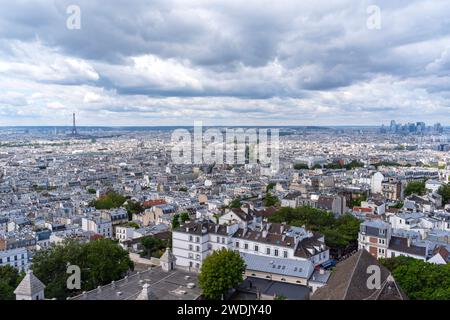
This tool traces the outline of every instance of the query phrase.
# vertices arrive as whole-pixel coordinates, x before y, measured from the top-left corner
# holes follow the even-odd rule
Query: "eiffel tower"
[[[74,112],[73,115],[73,124],[72,131],[72,135],[75,136],[77,135],[76,121],[76,117]]]

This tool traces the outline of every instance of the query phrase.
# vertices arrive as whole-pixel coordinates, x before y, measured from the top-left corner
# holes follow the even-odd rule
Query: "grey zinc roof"
[[[29,296],[34,295],[45,289],[45,285],[35,276],[34,275],[31,270],[29,270],[26,275],[15,290],[14,293],[17,295],[27,295]]]
[[[313,264],[308,260],[299,260],[287,259],[263,256],[252,254],[245,253],[241,253],[241,257],[245,260],[247,270],[250,270],[262,272],[271,273],[288,276],[299,277],[307,279],[310,277],[314,270]]]
[[[158,300],[158,298],[151,288],[149,284],[147,284],[147,283],[143,285],[142,291],[141,291],[136,299],[137,300]]]
[[[142,292],[146,284],[150,285],[152,299],[165,300],[195,300],[199,298],[201,294],[201,290],[198,285],[198,274],[179,270],[172,270],[168,272],[163,271],[161,267],[151,269],[130,275],[126,278],[117,281],[77,296],[70,298],[72,300],[137,300],[140,295],[142,296]]]

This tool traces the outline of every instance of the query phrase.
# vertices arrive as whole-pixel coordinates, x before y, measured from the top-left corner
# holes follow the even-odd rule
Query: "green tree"
[[[400,209],[404,206],[404,202],[400,200],[401,201],[398,201],[395,205],[391,206],[393,208]]]
[[[92,188],[88,188],[90,189],[87,189],[87,192],[91,194],[96,194],[96,190]]]
[[[76,293],[67,289],[67,279],[70,275],[66,273],[69,264],[79,266],[81,270],[81,291],[87,291],[121,278],[125,275],[128,270],[133,269],[134,266],[128,255],[128,252],[117,245],[117,243],[111,240],[101,238],[87,243],[82,243],[72,240],[68,240],[58,245],[36,252],[33,258],[32,269],[34,273],[46,286],[46,296],[49,298],[63,299]]]
[[[309,169],[309,166],[307,164],[301,163],[295,163],[293,166],[294,169],[296,170]]]
[[[107,194],[103,196],[96,200],[91,201],[90,206],[94,207],[98,210],[105,209],[109,209],[116,208],[120,207],[125,203],[126,199],[125,197],[115,192],[108,192]]]
[[[229,206],[229,208],[240,208],[241,206],[241,199],[242,198],[238,197],[231,201],[231,202]]]
[[[182,212],[180,215],[180,219],[181,223],[183,223],[190,220],[189,214],[186,212]]]
[[[266,195],[264,199],[264,206],[268,207],[270,206],[274,206],[279,204],[279,200],[276,196],[271,194],[272,193],[266,193]]]
[[[199,284],[205,297],[209,299],[219,299],[222,294],[226,294],[230,289],[235,287],[243,281],[243,274],[246,268],[245,263],[238,252],[226,249],[223,249],[215,251],[205,259],[202,265],[199,276]]]
[[[144,208],[140,202],[129,200],[125,206],[125,209],[127,210],[128,216],[128,218],[131,222],[133,214],[136,214],[144,212],[145,209]]]
[[[266,188],[266,192],[268,192],[274,188],[276,184],[274,183],[269,183]]]
[[[363,163],[356,160],[352,160],[352,161],[344,166],[347,170],[351,170],[355,168],[362,167],[364,167],[364,164]]]
[[[439,193],[442,197],[442,201],[443,205],[450,203],[450,184],[443,184],[438,190],[438,195]]]
[[[172,219],[172,230],[176,229],[176,228],[180,227],[180,215],[178,214],[174,214],[173,218]]]
[[[9,265],[0,266],[0,300],[15,300],[15,296],[14,291],[24,277],[24,273],[19,273],[17,269]]]
[[[140,228],[139,224],[138,224],[135,222],[131,221],[126,224],[125,225],[125,226],[130,227],[135,229],[139,229]]]
[[[326,244],[331,248],[339,250],[343,249],[350,245],[354,245],[357,241],[357,237],[359,230],[360,221],[356,218],[348,214],[341,215],[337,218],[330,212],[306,206],[302,206],[297,208],[283,207],[269,217],[269,221],[274,222],[281,223],[285,222],[290,225],[295,226],[304,226],[308,229],[314,231],[324,234]]]
[[[351,200],[351,207],[356,207],[354,206],[358,207],[361,206],[361,202],[367,200],[367,196],[363,194],[364,195],[361,195],[356,198]]]
[[[103,285],[122,278],[125,276],[126,272],[134,267],[127,251],[123,249],[114,242],[107,239],[102,238],[87,243],[82,246],[85,267],[89,270],[84,284],[89,288],[95,288],[99,285]]]
[[[405,189],[404,194],[407,196],[414,194],[418,195],[422,195],[425,194],[426,191],[425,186],[425,182],[423,181],[412,181],[408,183],[406,188]]]
[[[379,261],[389,269],[400,286],[409,298],[415,300],[450,300],[450,264],[442,264],[444,265],[430,263],[409,257],[401,257],[382,259]]]
[[[155,237],[149,236],[147,237],[143,237],[140,242],[145,249],[144,252],[144,256],[149,257],[155,257],[159,258],[162,254],[162,250],[166,248],[167,247],[167,243],[160,239]]]

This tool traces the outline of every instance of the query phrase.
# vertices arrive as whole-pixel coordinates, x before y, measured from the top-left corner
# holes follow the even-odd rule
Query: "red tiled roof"
[[[359,212],[363,212],[372,213],[373,211],[373,209],[371,208],[355,207],[353,207],[353,211]]]
[[[445,261],[449,261],[448,260],[450,254],[447,249],[443,246],[439,246],[435,248],[433,252],[433,255],[435,255],[439,253]]]
[[[162,205],[167,204],[165,200],[161,199],[156,199],[158,200],[153,200],[145,201],[143,204],[143,205],[145,208],[149,208],[157,205]]]

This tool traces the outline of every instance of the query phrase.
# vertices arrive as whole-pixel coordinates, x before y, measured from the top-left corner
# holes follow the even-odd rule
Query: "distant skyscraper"
[[[73,122],[72,135],[75,136],[77,135],[76,121],[76,117],[74,112],[73,114]]]
[[[392,132],[396,132],[396,124],[395,120],[391,120],[390,127],[390,131]]]

